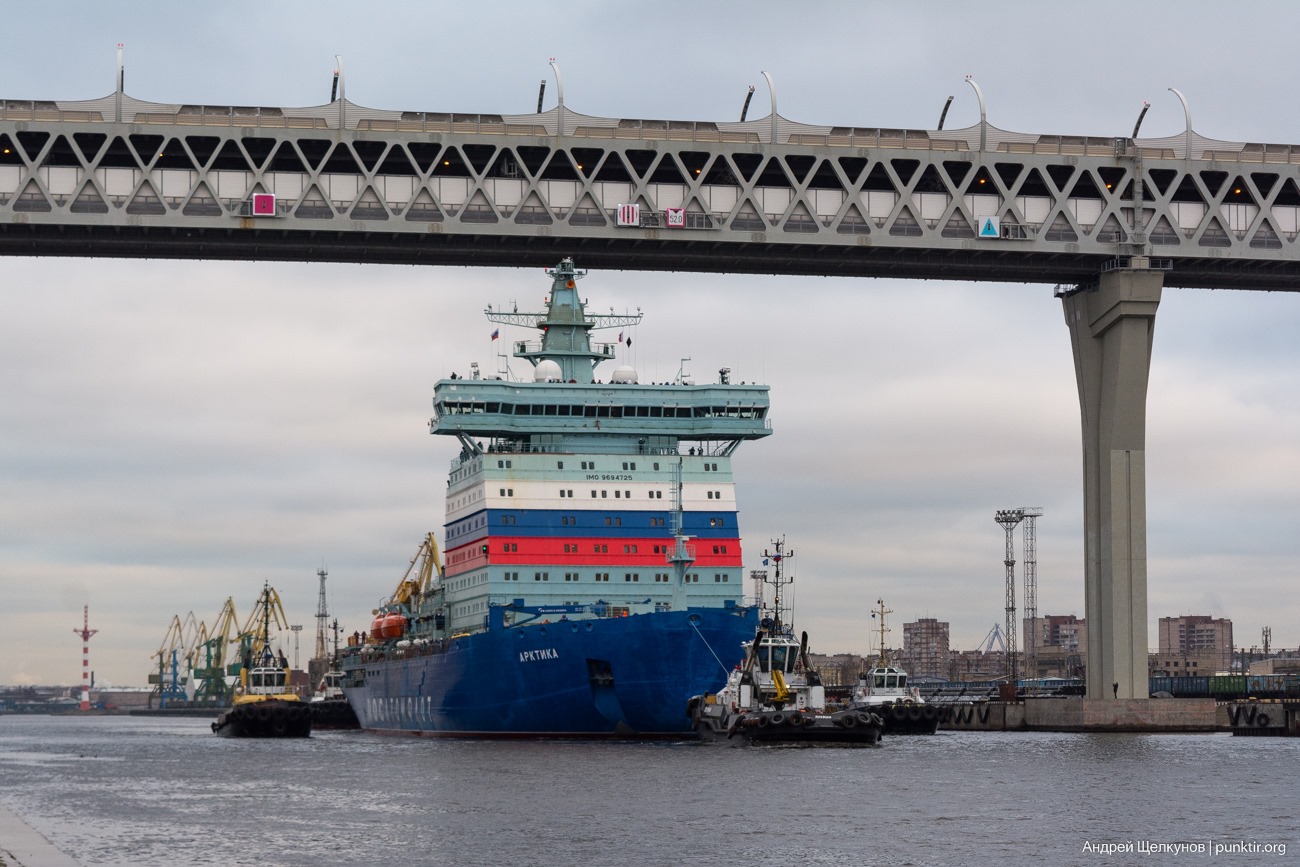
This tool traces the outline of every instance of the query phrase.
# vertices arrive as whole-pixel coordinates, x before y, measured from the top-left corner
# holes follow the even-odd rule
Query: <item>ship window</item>
[[[657,471],[661,468],[658,462],[654,462],[653,465],[653,469]]]
[[[563,461],[557,461],[557,468],[562,470],[564,466]]]
[[[597,493],[596,489],[591,491],[591,495],[592,499],[597,497]]]
[[[607,491],[605,490],[601,490],[600,494],[601,498],[607,498]]]
[[[615,498],[620,498],[621,496],[621,492],[617,490],[615,492]]]
[[[786,670],[788,648],[784,646],[779,646],[770,648],[771,654],[771,665],[773,669]]]

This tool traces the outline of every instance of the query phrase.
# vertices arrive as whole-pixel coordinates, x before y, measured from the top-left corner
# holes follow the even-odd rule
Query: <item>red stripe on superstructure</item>
[[[503,565],[530,564],[564,566],[668,568],[666,556],[673,542],[662,537],[566,537],[562,538],[506,536],[495,535],[447,552],[444,571],[448,577],[491,564]],[[692,568],[722,568],[743,566],[739,538],[690,540],[695,555]],[[489,550],[485,556],[480,549],[485,543]]]

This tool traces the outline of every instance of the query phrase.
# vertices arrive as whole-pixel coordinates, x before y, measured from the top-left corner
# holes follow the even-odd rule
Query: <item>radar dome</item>
[[[611,377],[611,382],[617,384],[638,384],[638,375],[635,369],[631,366],[623,365],[614,370]]]
[[[537,382],[553,382],[562,380],[562,371],[560,365],[553,360],[547,359],[537,363],[534,373],[534,380]]]

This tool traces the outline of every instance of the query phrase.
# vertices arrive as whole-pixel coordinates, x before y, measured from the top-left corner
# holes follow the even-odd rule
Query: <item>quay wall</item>
[[[988,731],[1143,732],[1212,732],[1226,728],[1226,717],[1220,722],[1221,714],[1213,699],[1142,699],[1094,700],[1074,698],[1051,698],[1012,703],[992,702],[952,705],[940,727],[947,730]]]

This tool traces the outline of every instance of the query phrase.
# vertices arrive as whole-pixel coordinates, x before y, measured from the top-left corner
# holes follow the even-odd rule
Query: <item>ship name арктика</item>
[[[605,383],[594,375],[599,364],[613,361],[622,342],[594,343],[592,331],[634,326],[641,315],[589,314],[575,287],[583,273],[568,258],[550,271],[551,290],[543,313],[487,311],[491,322],[534,328],[541,337],[513,342],[513,355],[532,364],[533,381],[454,375],[435,384],[432,434],[455,437],[460,446],[448,479],[442,564],[431,536],[422,548],[426,563],[418,580],[405,580],[376,615],[370,636],[344,653],[344,690],[363,728],[444,736],[551,737],[676,737],[692,732],[683,709],[690,697],[719,688],[756,633],[757,610],[744,604],[742,557],[731,457],[740,443],[770,434],[768,386],[732,382],[725,367],[714,384],[696,385],[683,372],[671,383],[641,384],[634,369],[618,365]]]

